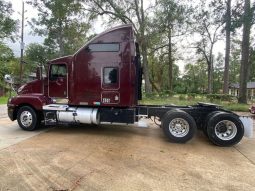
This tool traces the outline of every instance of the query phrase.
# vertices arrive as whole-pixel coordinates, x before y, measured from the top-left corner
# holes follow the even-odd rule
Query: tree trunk
[[[63,57],[65,53],[64,49],[64,45],[63,32],[63,24],[61,20],[58,22],[59,26],[59,33],[58,40],[59,50],[59,54],[60,58],[62,55]]]
[[[172,32],[170,27],[168,30],[168,59],[169,65],[168,69],[169,77],[169,90],[172,91],[173,89],[173,65],[172,52],[171,33]]]
[[[224,94],[228,94],[229,90],[229,66],[230,48],[230,39],[231,21],[231,0],[228,0],[227,3],[226,23],[226,28],[225,26],[226,34],[226,42],[225,59],[224,77],[224,83],[223,92]]]
[[[250,0],[245,0],[244,7],[243,26],[242,48],[241,55],[241,59],[240,78],[240,82],[239,95],[238,102],[241,103],[247,103],[247,86],[248,74],[247,76],[249,65],[248,67],[249,61],[249,56],[250,36],[250,32],[252,19],[250,7]]]
[[[141,45],[142,46],[142,50],[143,64],[143,71],[145,83],[145,92],[148,93],[152,93],[152,89],[151,84],[149,78],[149,71],[147,55],[147,46],[143,41]]]
[[[148,60],[147,55],[148,57],[147,48],[147,43],[145,37],[145,20],[143,4],[143,0],[141,0],[140,5],[140,14],[139,11],[139,7],[137,3],[136,13],[138,18],[138,21],[140,25],[140,29],[141,45],[142,49],[143,63],[143,69],[145,84],[145,92],[148,93],[152,93],[152,87],[150,81],[149,68],[148,64]]]
[[[213,43],[211,46],[209,59],[207,65],[208,63],[208,93],[211,94],[212,92],[212,90],[213,86],[212,88],[213,73],[213,52],[212,54],[213,47]]]
[[[210,63],[208,63],[208,93],[211,94],[212,92],[212,64]]]

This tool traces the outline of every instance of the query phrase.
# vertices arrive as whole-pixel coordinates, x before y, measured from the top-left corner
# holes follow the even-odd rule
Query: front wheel
[[[239,118],[235,115],[230,113],[220,112],[221,113],[217,113],[212,116],[211,117],[208,122],[207,129],[208,138],[215,144],[219,146],[231,146],[237,144],[242,138],[244,134],[244,128],[242,123]]]
[[[165,134],[171,141],[179,143],[184,143],[192,139],[196,132],[197,128],[196,124],[192,116],[191,116],[187,113],[181,110],[174,109],[167,112],[164,116],[162,120],[162,128]]]
[[[38,116],[34,110],[34,109],[28,106],[22,106],[18,111],[17,116],[17,120],[20,127],[24,130],[31,131],[35,130],[38,126],[40,121],[38,120]]]

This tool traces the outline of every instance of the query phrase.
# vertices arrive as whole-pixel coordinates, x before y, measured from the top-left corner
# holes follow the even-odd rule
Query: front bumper
[[[7,108],[8,116],[10,119],[10,120],[14,121],[16,119],[14,114],[15,110],[15,106],[12,104],[7,104]]]

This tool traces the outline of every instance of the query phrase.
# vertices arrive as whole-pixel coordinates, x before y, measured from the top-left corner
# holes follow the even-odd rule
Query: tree
[[[227,94],[229,91],[229,71],[232,69],[230,68],[229,67],[230,62],[231,42],[231,32],[235,33],[237,28],[240,28],[242,23],[240,18],[242,17],[241,11],[242,13],[241,4],[242,0],[240,1],[235,1],[235,4],[232,8],[232,0],[228,0],[222,1],[224,0],[218,0],[218,6],[220,10],[225,10],[225,15],[224,13],[221,19],[223,24],[224,22],[225,24],[225,28],[224,26],[225,34],[225,40],[226,44],[225,53],[225,57],[224,76],[223,80],[224,82],[223,89],[223,93]],[[226,6],[226,8],[222,7],[225,6]]]
[[[231,47],[230,68],[229,66],[229,82],[232,83],[238,83],[238,82],[240,78],[240,67],[241,45],[241,41],[239,40],[237,40],[237,35],[234,35],[235,39],[232,40]]]
[[[13,68],[11,66],[11,62],[13,61],[14,57],[13,51],[6,45],[2,43],[0,43],[0,89],[4,89],[4,92],[6,88],[6,84],[3,79],[5,74],[10,74]]]
[[[198,33],[200,37],[200,41],[196,42],[195,48],[197,49],[197,53],[202,55],[207,64],[208,85],[208,89],[207,91],[208,93],[212,93],[213,68],[213,51],[215,43],[219,40],[220,36],[220,29],[222,25],[221,21],[216,13],[215,15],[211,4],[209,4],[209,8],[205,8],[206,6],[203,1],[201,1],[202,3],[199,9],[198,8],[198,13],[195,17],[197,24],[195,28],[195,33]]]
[[[206,85],[206,80],[205,75],[207,71],[206,71],[205,67],[206,63],[202,60],[198,60],[197,62],[193,64],[190,63],[185,66],[184,73],[182,79],[184,83],[181,85],[185,87],[185,92],[182,93],[205,93]]]
[[[213,78],[214,79],[213,82],[213,92],[216,93],[222,93],[222,88],[224,81],[222,84],[222,80],[224,75],[224,61],[223,54],[219,53],[218,52],[217,58],[216,56],[215,62]]]
[[[151,13],[152,9],[144,8],[144,0],[129,0],[125,1],[119,0],[84,0],[86,3],[85,8],[91,13],[91,17],[95,16],[104,15],[108,15],[111,23],[115,21],[127,24],[128,22],[133,24],[136,37],[137,40],[140,45],[141,50],[143,70],[145,83],[145,90],[147,93],[151,93],[152,89],[150,81],[150,77],[148,61],[148,34],[146,30],[148,25],[149,14]]]
[[[27,46],[25,53],[26,58],[28,63],[34,66],[38,65],[36,64],[41,64],[45,65],[47,61],[48,60],[50,59],[52,55],[50,55],[45,46],[36,43],[32,43]]]
[[[159,0],[157,3],[157,9],[155,14],[155,18],[153,22],[152,26],[154,29],[154,35],[159,35],[162,39],[160,44],[156,44],[155,49],[154,47],[153,53],[158,50],[162,49],[164,53],[162,54],[167,54],[168,62],[168,86],[170,91],[174,90],[173,89],[173,77],[174,55],[173,41],[172,43],[173,38],[180,37],[186,34],[189,23],[190,13],[192,10],[191,8],[174,0]]]
[[[157,93],[166,92],[172,93],[172,91],[169,91],[169,87],[168,80],[169,76],[168,75],[168,59],[166,55],[162,53],[158,55],[153,54],[149,54],[149,58],[148,56],[151,77],[151,81],[153,92],[155,89]],[[179,78],[180,73],[179,68],[177,65],[173,64],[173,83],[174,85],[177,81],[178,76]]]
[[[255,81],[255,49],[253,48],[251,48],[250,51],[250,55],[249,59],[250,65],[249,63],[250,68],[249,72],[250,70],[249,81]]]
[[[240,78],[240,82],[239,95],[238,102],[241,103],[247,103],[247,85],[249,64],[250,46],[250,32],[252,24],[254,14],[254,10],[255,4],[251,9],[251,5],[250,0],[245,0],[244,3],[243,23],[242,45],[241,55],[241,59]]]
[[[80,1],[68,0],[53,0],[55,1],[47,0],[36,0],[28,2],[31,4],[37,9],[39,13],[37,18],[33,18],[31,24],[35,33],[46,37],[44,43],[45,46],[51,50],[49,51],[56,52],[60,56],[72,54],[85,43],[88,30],[90,26],[85,20],[85,16],[83,7]]]
[[[11,3],[7,2],[3,0],[0,0],[0,11],[1,9],[0,16],[0,40],[7,38],[10,38],[13,42],[15,38],[14,33],[15,32],[17,31],[17,21],[11,19],[12,12],[13,12]]]
[[[224,94],[228,94],[229,90],[229,69],[230,51],[230,42],[231,24],[231,0],[227,0],[226,3],[226,14],[225,18],[226,23],[225,26],[226,40],[225,57],[224,75],[224,80],[223,92]]]
[[[14,55],[12,50],[6,45],[2,43],[0,43],[0,81],[2,81],[4,77],[4,75],[9,73],[8,66],[8,65],[13,58],[14,60]]]

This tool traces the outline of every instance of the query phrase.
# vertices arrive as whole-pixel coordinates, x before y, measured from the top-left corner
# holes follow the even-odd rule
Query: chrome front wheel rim
[[[20,116],[20,120],[22,125],[25,127],[30,127],[33,121],[33,118],[31,112],[27,111],[23,111]]]
[[[181,118],[176,118],[172,120],[169,125],[169,130],[172,135],[176,137],[183,137],[187,135],[189,131],[189,124],[185,119]]]

